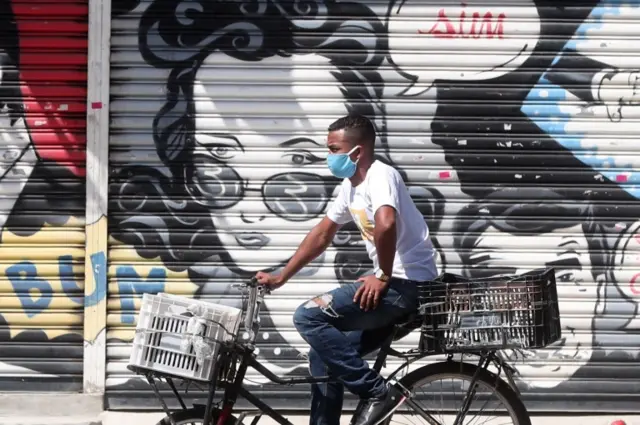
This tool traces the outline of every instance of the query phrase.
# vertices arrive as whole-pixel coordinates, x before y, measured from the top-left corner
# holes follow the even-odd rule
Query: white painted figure
[[[306,235],[303,231],[321,220],[333,193],[334,184],[329,181],[330,174],[325,165],[326,153],[324,148],[327,128],[334,118],[347,113],[343,95],[331,72],[335,70],[326,59],[316,55],[299,55],[263,59],[256,66],[213,52],[198,70],[194,87],[196,134],[195,174],[202,183],[197,198],[209,203],[212,219],[221,244],[235,265],[243,270],[257,271],[269,264],[283,264]],[[233,81],[247,79],[247,85],[224,84],[224,66],[233,68]],[[255,87],[255,80],[266,82],[259,87]],[[273,118],[255,118],[251,116],[273,116]]]

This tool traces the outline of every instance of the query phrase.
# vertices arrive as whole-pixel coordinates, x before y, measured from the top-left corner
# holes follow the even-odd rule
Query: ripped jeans
[[[346,284],[327,293],[312,299],[299,306],[293,317],[294,325],[303,338],[312,347],[309,355],[311,376],[324,376],[328,375],[339,378],[340,383],[312,384],[311,425],[339,425],[342,408],[344,388],[364,399],[384,396],[387,390],[383,378],[369,367],[361,356],[378,349],[391,332],[396,321],[416,310],[418,294],[417,284],[413,281],[393,278],[389,282],[388,290],[382,297],[376,309],[365,312],[352,300],[360,283]]]

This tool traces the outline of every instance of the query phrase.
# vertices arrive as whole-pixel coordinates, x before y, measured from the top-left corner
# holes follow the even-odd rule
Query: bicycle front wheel
[[[414,394],[412,398],[422,409],[430,414],[441,425],[453,425],[458,417],[457,425],[474,425],[478,424],[495,425],[531,425],[530,418],[524,405],[515,391],[502,379],[496,374],[468,363],[451,361],[424,366],[410,373],[401,379],[400,383]],[[406,425],[429,424],[426,420],[412,411],[406,403],[384,423]],[[460,419],[460,413],[463,409],[468,391],[475,376],[475,390],[469,400],[467,413]]]

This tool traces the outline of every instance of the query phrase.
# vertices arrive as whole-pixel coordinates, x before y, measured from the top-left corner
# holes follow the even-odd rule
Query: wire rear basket
[[[536,270],[517,276],[496,277],[485,279],[470,279],[447,273],[441,275],[433,281],[426,282],[419,287],[419,295],[421,319],[421,335],[420,348],[424,351],[440,353],[480,351],[491,349],[529,349],[542,348],[560,339],[561,331],[557,292],[554,268]]]
[[[240,323],[242,310],[236,308],[163,293],[156,295],[144,293],[129,363],[130,367],[168,374],[191,380],[208,381],[221,344],[237,337]]]

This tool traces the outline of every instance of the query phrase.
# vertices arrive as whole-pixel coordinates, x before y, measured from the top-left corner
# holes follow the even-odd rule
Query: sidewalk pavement
[[[102,395],[61,393],[6,393],[0,395],[0,425],[156,425],[164,416],[164,412],[103,411],[104,401]],[[640,425],[640,415],[612,414],[588,416],[571,414],[560,416],[532,416],[532,425]],[[285,415],[294,425],[308,425],[308,416],[299,414]],[[270,418],[264,417],[259,420],[258,425],[278,425]],[[412,424],[425,422],[414,418],[408,418],[397,423]],[[351,415],[347,413],[342,417],[341,425],[348,425]],[[243,422],[248,425],[254,416],[249,415]]]
[[[544,416],[532,417],[532,425],[610,425],[617,420],[621,420],[625,422],[612,425],[640,425],[640,415],[636,416],[632,415],[605,415],[601,416]],[[164,417],[164,413],[138,413],[116,412],[106,412],[101,425],[156,425],[160,419]],[[295,425],[308,425],[309,416],[298,415],[286,417]],[[270,418],[262,417],[257,425],[277,425],[277,423]],[[426,424],[425,420],[414,419],[397,422],[400,424]],[[348,425],[351,419],[351,414],[343,415],[340,425]],[[249,423],[252,417],[248,416],[244,423]],[[452,419],[446,423],[453,423]],[[472,419],[471,423],[476,423]]]
[[[47,416],[3,416],[0,411],[0,425],[155,425],[165,415],[160,412],[145,413],[133,412],[119,412],[107,411],[98,415],[61,416],[57,417]],[[611,414],[607,415],[587,416],[532,416],[532,425],[640,425],[640,415],[624,415]],[[308,425],[308,416],[296,415],[287,417],[294,425]],[[262,418],[258,425],[278,425],[271,418]],[[348,425],[351,415],[344,415],[341,425]],[[410,424],[414,421],[402,421]],[[35,412],[27,412],[31,415]]]

